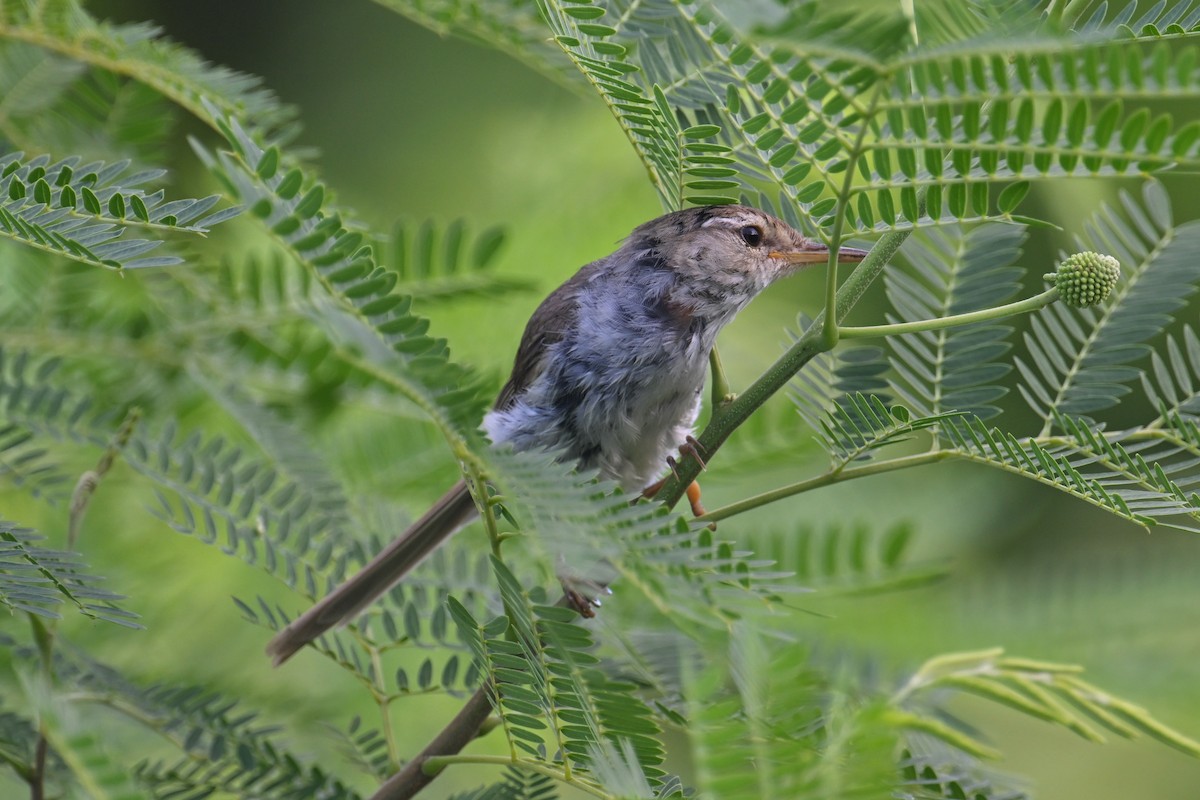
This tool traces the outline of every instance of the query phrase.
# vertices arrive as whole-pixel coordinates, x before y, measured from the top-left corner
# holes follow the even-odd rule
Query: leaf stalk
[[[881,325],[858,327],[839,327],[839,336],[843,339],[857,339],[932,331],[1003,318],[1040,309],[1058,300],[1060,295],[1058,287],[1053,287],[1035,296],[1003,305],[976,311],[929,319]]]

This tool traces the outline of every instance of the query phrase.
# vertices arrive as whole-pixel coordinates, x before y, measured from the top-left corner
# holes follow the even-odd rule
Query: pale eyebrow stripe
[[[721,222],[730,223],[737,223],[750,224],[756,221],[744,215],[730,217],[714,217],[709,219],[702,223],[701,227],[708,227]]]

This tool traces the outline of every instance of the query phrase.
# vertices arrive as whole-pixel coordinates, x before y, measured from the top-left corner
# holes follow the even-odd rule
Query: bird
[[[543,301],[530,318],[518,346],[511,374],[481,425],[491,442],[521,451],[538,449],[556,452],[559,459],[618,482],[625,490],[653,496],[678,449],[698,455],[692,429],[699,413],[709,357],[719,331],[770,284],[805,267],[829,261],[828,245],[805,236],[771,214],[742,205],[707,205],[668,213],[636,227],[614,253],[584,266]],[[331,628],[350,621],[391,588],[438,545],[476,516],[478,508],[462,480],[363,568],[276,634],[266,649],[277,666]],[[866,257],[865,250],[841,246],[837,261],[854,262]]]

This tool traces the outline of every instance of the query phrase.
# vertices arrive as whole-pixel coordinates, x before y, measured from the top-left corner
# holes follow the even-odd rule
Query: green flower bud
[[[1090,252],[1075,253],[1061,263],[1056,273],[1045,274],[1044,278],[1058,288],[1062,301],[1073,307],[1081,308],[1096,305],[1106,298],[1118,281],[1120,270],[1119,262],[1111,256]]]

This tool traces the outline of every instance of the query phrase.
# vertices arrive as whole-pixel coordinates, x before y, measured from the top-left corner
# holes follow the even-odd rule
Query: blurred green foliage
[[[585,263],[608,252],[632,227],[662,211],[642,165],[601,101],[583,88],[566,86],[495,50],[433,33],[373,3],[184,3],[110,0],[87,6],[98,18],[156,21],[170,36],[214,62],[256,75],[297,112],[303,127],[291,149],[315,162],[332,195],[378,231],[401,221],[469,219],[476,231],[498,223],[508,231],[494,274],[521,285],[508,292],[416,300],[415,311],[432,319],[434,335],[448,339],[455,361],[476,366],[493,389],[506,373],[525,322],[543,295]],[[931,466],[839,486],[766,507],[721,526],[729,537],[831,525],[912,526],[919,558],[948,568],[944,578],[897,594],[795,596],[786,636],[887,675],[904,674],[933,654],[1003,645],[1010,652],[1087,665],[1092,681],[1152,708],[1164,723],[1200,735],[1200,689],[1193,666],[1200,658],[1200,609],[1193,596],[1200,556],[1189,534],[1159,528],[1149,537],[1135,526],[1038,485],[977,466]],[[59,630],[85,652],[142,682],[193,683],[256,702],[287,722],[297,749],[327,767],[342,764],[320,729],[374,714],[374,706],[345,673],[311,654],[281,673],[257,656],[266,637],[228,599],[261,595],[294,611],[296,598],[258,570],[169,530],[143,509],[154,501],[120,460],[89,507],[79,549],[147,629],[132,632],[68,615]],[[47,264],[6,244],[0,269],[8,296],[3,345],[15,349],[47,342],[46,325],[20,315],[22,293],[56,292],[64,309],[96,322],[94,340],[61,341],[64,385],[92,388],[101,405],[140,405],[155,423],[174,416],[182,430],[203,429],[248,445],[234,400],[222,407],[189,385],[188,365],[171,353],[174,342],[137,340],[141,350],[114,353],[103,331],[110,321],[127,334],[145,317],[162,318],[181,312],[161,303],[163,276],[137,274],[120,281],[97,269],[54,262],[52,277],[27,278]],[[393,399],[343,408],[337,380],[315,375],[300,384],[265,377],[259,395],[306,430],[328,467],[392,516],[377,528],[397,530],[459,473],[454,459],[428,427],[413,422]],[[1030,777],[1040,797],[1192,799],[1200,782],[1199,763],[1143,740],[1096,747],[1057,729],[973,700],[954,705],[1006,754],[1004,768]],[[727,331],[720,344],[733,386],[745,386],[775,359],[798,315],[821,310],[822,277],[811,273],[775,286]],[[793,436],[783,453],[741,454],[739,433],[703,480],[709,508],[810,475],[821,454],[805,437]],[[1025,253],[1069,253],[1084,219],[1130,181],[1100,179],[1038,182],[1022,208],[1063,228],[1032,231]],[[217,150],[226,145],[192,117],[160,107],[172,125],[160,163],[170,169],[169,199],[222,192],[183,141],[189,132]],[[460,701],[436,695],[408,699],[394,713],[398,751],[415,753]],[[243,217],[180,251],[213,262],[228,254],[275,258],[251,221]],[[48,533],[65,529],[65,503],[48,508],[19,488],[4,488],[3,515]],[[1200,218],[1193,176],[1165,175],[1178,221]],[[114,723],[106,744],[110,754],[147,746],[132,727]],[[877,286],[854,312],[855,323],[878,322],[885,299]],[[480,781],[452,768],[431,792],[443,797]],[[67,462],[63,472],[75,477],[96,461],[91,451]],[[1130,401],[1116,411],[1131,424],[1153,412]],[[798,426],[789,403],[780,397],[765,411]],[[1034,419],[1011,394],[1000,404],[1017,419]],[[158,363],[149,378],[122,367],[132,360]],[[21,784],[0,781],[0,794],[20,796]],[[1175,318],[1196,322],[1195,300]],[[669,755],[669,772],[695,767]],[[217,327],[193,310],[188,324]],[[17,615],[0,632],[16,637]]]

